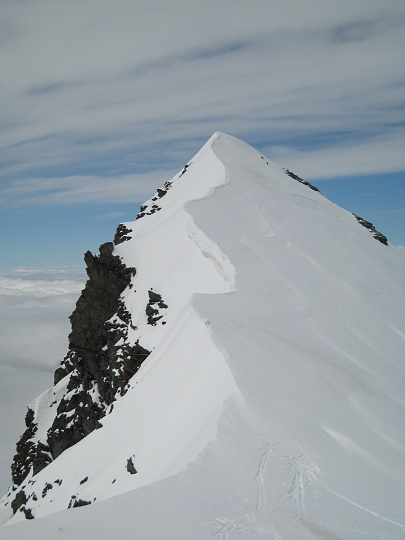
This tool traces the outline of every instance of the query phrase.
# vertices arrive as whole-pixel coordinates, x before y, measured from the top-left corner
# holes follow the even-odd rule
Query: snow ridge
[[[405,466],[405,443],[403,430],[405,379],[403,360],[405,328],[403,282],[405,258],[402,250],[378,240],[353,215],[330,202],[323,195],[231,135],[216,133],[190,162],[146,204],[141,217],[120,227],[113,255],[136,272],[119,298],[124,312],[130,315],[125,341],[130,347],[139,344],[151,353],[128,381],[126,394],[117,396],[95,430],[22,485],[28,498],[0,533],[1,540],[26,540],[36,537],[52,540],[59,535],[79,539],[85,529],[90,540],[110,540],[112,536],[185,540],[212,535],[221,540],[248,538],[301,540],[306,538],[360,540],[378,537],[399,540],[405,535],[402,495]],[[29,517],[39,518],[27,523],[15,523]],[[12,516],[7,505],[3,515]],[[66,510],[84,504],[86,508]]]

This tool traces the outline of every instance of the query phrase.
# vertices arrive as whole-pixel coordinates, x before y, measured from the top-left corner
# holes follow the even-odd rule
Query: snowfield
[[[0,538],[6,540],[93,540],[129,539],[150,540],[239,539],[250,538],[284,540],[319,539],[330,540],[405,539],[404,484],[405,477],[404,396],[405,309],[404,302],[405,249],[381,243],[348,212],[333,204],[318,192],[288,176],[283,169],[240,140],[217,132],[179,174],[167,183],[166,190],[144,204],[141,218],[126,224],[131,238],[115,247],[115,253],[138,272],[121,296],[133,319],[129,339],[152,352],[130,381],[130,390],[116,402],[98,429],[64,452],[37,475],[27,477],[22,483],[35,519],[26,521],[23,511],[11,512],[11,492],[2,499]],[[36,437],[44,437],[55,413],[52,405],[66,389],[69,375],[31,404],[43,420]],[[164,302],[155,325],[148,324],[146,311],[150,290],[158,294]],[[73,499],[93,503],[81,508],[67,509]],[[129,458],[137,474],[127,471]]]

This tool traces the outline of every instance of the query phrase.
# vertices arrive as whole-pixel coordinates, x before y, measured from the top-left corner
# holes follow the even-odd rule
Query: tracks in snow
[[[310,484],[315,485],[323,491],[328,492],[378,519],[403,529],[404,525],[395,520],[383,516],[373,510],[363,507],[354,501],[330,488],[321,480],[322,472],[317,463],[317,457],[298,446],[294,447],[280,441],[274,441],[260,447],[260,456],[254,477],[256,494],[256,500],[251,512],[243,515],[237,519],[232,519],[223,517],[214,519],[208,522],[211,527],[211,533],[216,536],[218,540],[227,540],[237,535],[244,534],[280,540],[285,538],[278,524],[283,528],[286,513],[292,514],[292,523],[299,528],[295,530],[293,538],[300,538],[299,534],[306,536],[307,523],[305,513],[305,498]],[[267,478],[267,487],[273,491],[280,486],[284,486],[281,493],[275,500],[271,501],[269,496],[266,492],[266,476]],[[274,478],[272,486],[269,481],[270,474]],[[281,480],[288,475],[288,481]]]
[[[305,510],[304,498],[306,489],[311,482],[316,482],[321,472],[315,461],[316,457],[299,447],[292,447],[279,441],[273,441],[261,447],[259,460],[254,478],[256,485],[256,499],[254,511],[246,514],[238,519],[217,518],[209,522],[212,528],[212,534],[216,535],[218,540],[228,540],[230,534],[235,535],[252,533],[255,537],[259,533],[269,534],[275,540],[283,540],[277,531],[273,519],[278,512],[291,503],[295,506],[295,521],[300,521],[304,518]],[[290,479],[288,486],[282,493],[275,502],[271,503],[266,492],[265,478],[269,467],[288,475]]]
[[[296,516],[298,520],[304,519],[305,509],[304,494],[307,487],[312,481],[317,481],[317,477],[321,472],[319,468],[311,455],[305,452],[301,452],[297,454],[286,455],[287,460],[285,465],[287,470],[291,472],[291,482],[289,486],[273,505],[270,513],[275,513],[291,501],[295,504]]]
[[[256,513],[257,521],[261,518],[262,514],[265,513],[266,501],[266,495],[265,490],[264,477],[269,459],[270,459],[273,452],[274,448],[280,444],[277,440],[268,444],[262,448],[262,452],[259,464],[257,470],[255,478],[257,482],[257,492]]]
[[[259,533],[271,534],[274,540],[282,540],[271,521],[271,516],[292,500],[295,502],[297,520],[303,519],[304,511],[304,494],[306,486],[315,478],[315,474],[321,472],[311,456],[300,449],[286,452],[285,445],[279,441],[273,441],[261,447],[259,461],[254,478],[256,485],[256,500],[254,512],[246,514],[239,519],[217,518],[209,522],[212,528],[212,534],[217,535],[217,540],[228,540],[230,532],[234,535],[251,533],[255,535]],[[289,486],[278,499],[275,503],[269,505],[265,484],[265,478],[269,465],[275,465],[279,468],[285,468],[292,476]]]

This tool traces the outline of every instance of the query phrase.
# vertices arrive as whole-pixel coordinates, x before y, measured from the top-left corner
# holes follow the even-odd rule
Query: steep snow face
[[[267,481],[267,503],[261,502],[261,519],[267,520],[283,538],[293,532],[279,523],[287,516],[301,524],[296,535],[320,533],[319,526],[345,538],[361,538],[369,535],[402,537],[404,521],[403,501],[404,463],[404,352],[404,251],[380,243],[351,215],[315,192],[289,178],[279,182],[279,168],[255,153],[243,143],[224,136],[212,145],[231,177],[232,189],[218,188],[214,197],[188,207],[196,222],[229,255],[237,270],[237,286],[234,294],[211,300],[199,298],[196,304],[201,313],[211,321],[211,326],[230,356],[232,369],[240,391],[262,422],[263,452],[270,451],[266,474],[275,476]],[[219,214],[228,228],[218,227],[205,216]],[[286,485],[277,483],[282,471]]]
[[[125,225],[127,240],[116,246],[115,253],[138,272],[122,296],[133,317],[129,338],[152,352],[131,381],[129,390],[102,421],[104,426],[65,452],[33,478],[24,482],[35,518],[67,507],[72,500],[94,501],[122,494],[94,505],[1,529],[0,538],[80,538],[84,529],[88,538],[108,539],[114,536],[177,540],[212,536],[222,540],[251,537],[290,540],[308,538],[358,540],[373,538],[403,538],[405,533],[402,491],[405,471],[404,408],[404,250],[377,241],[352,215],[286,174],[284,170],[238,139],[217,132],[180,173],[141,208],[142,218]],[[9,524],[25,517],[18,511]]]

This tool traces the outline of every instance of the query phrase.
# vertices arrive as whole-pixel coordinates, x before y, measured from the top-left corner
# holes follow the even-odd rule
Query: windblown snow
[[[278,540],[322,539],[326,540],[399,539],[405,537],[404,493],[405,459],[404,421],[404,249],[377,240],[354,216],[297,180],[242,141],[218,132],[165,188],[141,208],[141,219],[125,224],[131,237],[114,248],[126,266],[138,271],[121,297],[133,318],[128,340],[141,343],[151,353],[131,380],[129,391],[115,402],[96,430],[64,452],[35,476],[29,475],[22,484],[35,520],[27,520],[23,511],[11,512],[12,491],[2,499],[0,539],[121,539],[164,540],[271,538]],[[31,404],[43,420],[36,435],[39,441],[54,418],[53,404],[67,387],[66,377]],[[164,306],[155,325],[149,324],[145,312],[150,290],[161,296]],[[87,502],[85,508],[68,508],[73,499]]]

